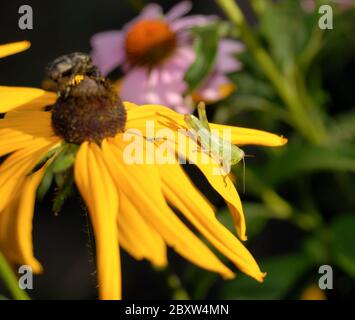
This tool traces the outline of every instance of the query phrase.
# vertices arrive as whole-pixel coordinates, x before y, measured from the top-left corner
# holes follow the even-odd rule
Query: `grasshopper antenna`
[[[243,194],[245,194],[246,190],[246,166],[245,162],[246,162],[245,158],[254,158],[255,156],[256,155],[245,154],[243,158],[242,157],[243,165]]]
[[[242,158],[243,164],[243,194],[245,194],[245,188],[246,190],[245,185],[246,185],[245,180],[246,180],[245,177],[246,179],[245,168],[246,170],[245,161],[245,157]]]

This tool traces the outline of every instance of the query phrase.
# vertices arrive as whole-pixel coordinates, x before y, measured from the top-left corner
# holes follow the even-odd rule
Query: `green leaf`
[[[269,218],[273,217],[272,212],[264,205],[259,203],[253,202],[244,202],[243,205],[244,213],[247,224],[247,234],[249,239],[252,238],[261,232],[265,226]],[[228,209],[225,209],[218,212],[217,216],[219,221],[233,233],[235,234],[235,229],[234,225],[233,220],[230,213]]]
[[[310,37],[311,29],[315,24],[315,16],[307,15],[305,14],[300,5],[299,1],[281,1],[276,3],[270,2],[266,5],[265,11],[260,20],[260,30],[269,43],[271,52],[273,56],[279,64],[284,69],[293,64],[296,58],[302,51]]]
[[[60,152],[60,151],[63,147],[63,145],[61,145],[57,147],[52,149],[49,151],[47,153],[44,157],[43,156],[29,173],[28,175],[31,175],[37,171],[44,166],[46,162],[50,159],[56,154]]]
[[[37,195],[40,200],[42,200],[43,199],[50,188],[52,184],[53,179],[54,175],[50,167],[50,165],[46,170],[43,177],[41,182],[37,190]]]
[[[197,88],[210,73],[214,65],[217,53],[219,36],[219,29],[218,24],[212,24],[207,26],[197,27],[192,30],[194,35],[195,43],[195,52],[196,58],[194,62],[187,71],[185,75],[184,79],[188,85],[189,92],[191,92]]]
[[[247,112],[254,112],[260,117],[261,113],[265,113],[269,117],[274,119],[281,120],[287,122],[289,121],[288,117],[289,117],[288,113],[277,105],[266,99],[262,97],[240,94],[235,96],[233,100],[228,99],[228,101],[219,106],[214,116],[213,122],[218,123],[234,123],[241,118],[241,114]]]
[[[66,144],[62,151],[60,153],[54,160],[52,166],[51,170],[52,168],[53,173],[60,173],[65,171],[71,167],[74,164],[75,158],[76,153],[78,149],[78,146],[73,144]]]
[[[258,203],[249,202],[245,202],[243,205],[245,216],[245,218],[247,222],[247,233],[249,238],[251,238],[258,234],[263,230],[266,225],[266,223],[268,220],[272,215],[267,207],[262,204]]]
[[[74,180],[73,174],[73,170],[69,170],[71,171],[68,171],[63,180],[63,184],[62,185],[57,191],[53,204],[53,211],[55,215],[58,215],[65,201],[69,196],[71,192]]]
[[[334,142],[335,143],[342,141],[353,141],[355,138],[355,110],[350,110],[352,111],[342,113],[332,121],[332,124],[330,128],[330,134],[331,138]]]
[[[71,167],[74,163],[75,159],[75,155],[73,154],[61,154],[54,160],[53,164],[52,169],[54,173],[60,173],[65,171]]]
[[[69,144],[65,143],[67,144],[62,145],[56,155],[46,169],[45,173],[39,186],[37,193],[39,199],[43,199],[45,195],[48,191],[52,184],[53,179],[56,178],[56,182],[58,183],[59,187],[61,188],[60,184],[65,182],[61,178],[60,174],[66,171],[71,168],[75,160],[75,155],[79,147],[78,145],[73,144]],[[59,204],[55,206],[60,207]]]
[[[229,77],[233,83],[237,86],[238,89],[235,94],[233,98],[239,97],[240,92],[245,95],[252,96],[259,98],[264,98],[268,100],[272,100],[275,96],[274,90],[270,83],[263,79],[262,76],[253,70],[248,71],[239,71],[231,74]],[[245,65],[245,58],[243,61],[243,65]],[[251,72],[255,72],[255,75],[252,75]]]
[[[290,141],[288,145],[279,150],[282,153],[277,157],[273,157],[273,159],[267,167],[262,168],[263,172],[258,173],[267,181],[274,185],[298,175],[306,172],[327,170],[336,171],[344,171],[355,172],[355,147],[352,145],[346,144],[330,146],[322,146],[310,145],[303,143],[294,141]]]
[[[333,239],[331,248],[333,257],[338,266],[345,272],[349,274],[353,278],[355,278],[355,214],[351,215],[344,215],[339,217],[333,222],[332,227],[333,235]]]
[[[249,299],[260,300],[269,300],[285,298],[290,291],[301,277],[311,265],[308,259],[303,254],[293,254],[291,255],[277,256],[269,258],[261,262],[260,265],[262,270],[267,272],[267,275],[263,283],[259,283],[245,275],[240,275],[234,280],[226,282],[222,289],[222,298],[227,299],[236,299],[245,300]]]
[[[314,263],[315,264],[319,265],[326,264],[328,260],[329,262],[328,247],[328,242],[324,241],[322,234],[317,234],[313,235],[306,238],[303,242],[303,250]]]

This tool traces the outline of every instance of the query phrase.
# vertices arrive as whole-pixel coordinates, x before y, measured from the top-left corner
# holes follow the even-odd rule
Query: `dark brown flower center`
[[[135,65],[151,67],[162,62],[163,61],[172,54],[176,47],[176,34],[165,21],[157,19],[149,19],[139,21],[132,25],[128,31],[126,36],[125,43],[126,56],[131,65]]]
[[[73,85],[67,97],[59,97],[52,108],[52,126],[55,133],[69,143],[80,144],[86,141],[93,141],[99,144],[105,137],[113,137],[118,133],[124,131],[126,119],[126,111],[120,99],[109,82],[105,80],[99,81],[86,76],[80,82]]]

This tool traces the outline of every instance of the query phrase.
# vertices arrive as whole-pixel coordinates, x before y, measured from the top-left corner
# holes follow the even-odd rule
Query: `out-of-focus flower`
[[[172,211],[168,203],[177,208],[194,227],[218,250],[235,264],[239,269],[259,281],[264,277],[253,257],[240,241],[218,221],[211,205],[190,180],[178,162],[172,164],[126,163],[124,153],[129,142],[124,139],[124,133],[131,129],[146,130],[147,120],[153,121],[157,129],[162,128],[168,129],[175,135],[179,128],[187,128],[183,116],[168,108],[156,105],[137,106],[131,103],[122,103],[107,81],[93,79],[87,76],[80,76],[71,86],[69,97],[59,97],[54,93],[34,88],[0,87],[0,113],[7,113],[0,121],[0,156],[7,156],[0,166],[0,249],[13,264],[29,264],[35,272],[41,272],[41,265],[34,256],[32,241],[32,221],[36,194],[48,180],[47,173],[56,174],[60,171],[63,185],[74,180],[88,208],[95,236],[99,291],[100,299],[121,299],[121,280],[119,247],[123,247],[136,259],[147,259],[157,266],[167,265],[166,245],[170,246],[184,257],[202,268],[219,273],[226,278],[234,277],[234,273],[219,260],[215,255]],[[227,202],[240,238],[245,240],[245,223],[241,202],[235,187],[228,177],[212,174],[220,165],[212,160],[207,165],[198,158],[196,164],[212,186]],[[236,144],[255,144],[269,146],[279,146],[286,143],[286,139],[270,133],[251,129],[223,126],[211,124],[212,129],[230,129],[232,133],[232,142]],[[172,152],[173,157],[188,158],[190,152],[177,147],[178,153]],[[62,168],[61,157],[72,161],[73,166]],[[141,156],[145,158],[148,154],[147,148],[143,148]],[[154,144],[150,139],[144,139],[144,144]],[[201,155],[203,150],[195,149]],[[68,154],[67,150],[76,150]]]
[[[332,0],[322,4],[327,4],[331,6],[334,5],[335,5],[341,9],[343,9],[345,10],[355,6],[355,4],[354,0]],[[301,3],[302,8],[307,12],[312,12],[316,9],[317,5],[317,1],[315,0],[302,0]]]
[[[121,31],[109,31],[98,33],[92,37],[91,42],[93,48],[92,55],[93,60],[105,76],[116,67],[121,66],[124,72],[124,76],[120,85],[120,94],[123,99],[139,104],[151,103],[165,105],[179,112],[187,113],[192,111],[192,99],[183,95],[187,93],[187,85],[184,80],[184,75],[195,59],[195,54],[193,46],[193,39],[190,32],[192,27],[208,24],[216,20],[216,16],[194,15],[182,17],[191,10],[191,3],[185,0],[174,7],[164,15],[160,6],[156,4],[150,4],[145,7],[139,16],[124,26]],[[240,62],[233,56],[243,50],[243,45],[239,42],[222,38],[219,43],[218,52],[214,69],[201,86],[194,94],[198,98],[207,102],[213,102],[224,98],[234,90],[234,86],[225,74],[239,70],[241,66]]]
[[[307,12],[313,12],[315,10],[316,6],[316,2],[313,0],[301,0],[301,5],[304,11]]]
[[[310,285],[303,291],[301,296],[301,300],[326,300],[327,298],[324,292],[324,290],[322,290],[316,285]]]
[[[26,41],[19,41],[21,42],[16,42],[0,45],[0,58],[1,58],[18,53],[28,49],[30,46],[30,42]]]

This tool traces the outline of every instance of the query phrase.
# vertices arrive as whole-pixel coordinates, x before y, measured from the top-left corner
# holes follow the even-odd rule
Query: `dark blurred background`
[[[1,71],[0,78],[1,82],[11,85],[39,85],[42,79],[44,67],[46,63],[63,54],[76,51],[90,52],[89,39],[95,32],[119,29],[127,22],[136,16],[139,11],[134,5],[135,1],[122,0],[96,0],[86,1],[82,0],[72,1],[67,0],[46,2],[42,1],[2,1],[0,7],[1,28],[0,33],[2,43],[26,39],[32,42],[32,49],[18,56],[10,57],[1,62]],[[34,30],[19,30],[18,25],[18,7],[27,3],[33,8],[34,16]],[[219,12],[213,1],[196,0],[194,5],[192,13],[210,14]],[[165,1],[156,1],[167,11],[177,1],[167,0]]]

